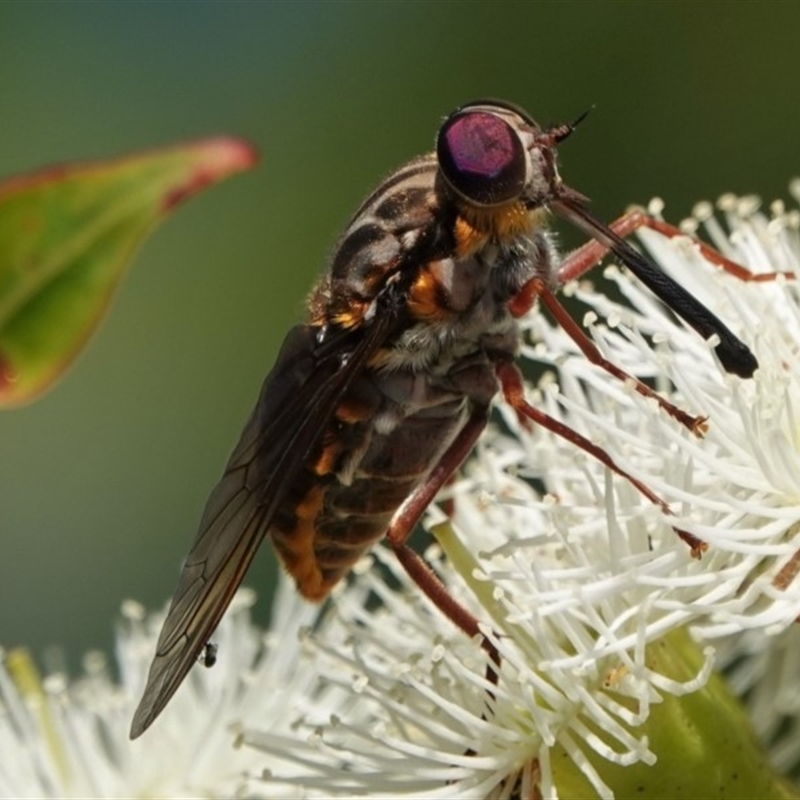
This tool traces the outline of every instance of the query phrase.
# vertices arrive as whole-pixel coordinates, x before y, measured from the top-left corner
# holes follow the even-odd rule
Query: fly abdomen
[[[325,496],[324,513],[336,517],[369,517],[391,515],[416,486],[427,475],[428,465],[424,464],[424,471],[415,474],[409,478],[397,479],[387,479],[377,476],[360,478],[349,485],[333,484],[326,488]]]
[[[302,473],[275,514],[270,532],[276,549],[304,597],[321,600],[375,542],[384,536],[395,512],[425,479],[463,425],[468,402],[412,374],[367,374],[356,380],[338,406],[317,447],[308,454]]]

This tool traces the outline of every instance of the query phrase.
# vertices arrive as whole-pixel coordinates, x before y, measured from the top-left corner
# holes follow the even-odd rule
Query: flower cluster
[[[453,595],[477,617],[500,658],[491,663],[480,638],[471,641],[451,625],[411,582],[388,551],[378,548],[321,612],[305,605],[282,583],[270,632],[262,637],[249,624],[244,599],[219,629],[219,664],[210,671],[198,667],[151,731],[134,744],[124,740],[159,622],[129,608],[120,637],[121,687],[112,685],[102,669],[74,688],[52,680],[27,694],[0,671],[0,794],[17,796],[205,795],[440,797],[620,796],[634,792],[668,797],[672,780],[693,780],[695,793],[745,785],[757,797],[790,797],[798,793],[767,770],[761,750],[748,739],[751,724],[777,772],[800,780],[800,702],[796,688],[800,651],[800,475],[800,286],[792,274],[748,282],[709,262],[692,238],[641,230],[641,242],[663,269],[703,302],[752,348],[760,364],[752,380],[726,375],[712,348],[617,267],[605,269],[625,300],[622,304],[582,283],[569,292],[585,311],[584,324],[605,356],[691,414],[709,418],[703,438],[678,423],[649,398],[587,361],[563,330],[538,313],[530,315],[521,360],[548,368],[528,400],[604,448],[617,465],[666,501],[670,514],[578,448],[538,429],[529,430],[504,406],[449,492],[454,515],[430,508],[427,522],[437,538],[425,554]],[[800,215],[775,204],[767,215],[752,198],[722,198],[719,218],[699,205],[687,232],[704,234],[723,255],[757,273],[800,273]],[[698,559],[676,531],[687,532],[709,545]]]

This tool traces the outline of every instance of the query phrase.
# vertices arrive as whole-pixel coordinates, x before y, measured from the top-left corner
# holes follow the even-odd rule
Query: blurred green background
[[[205,501],[248,414],[284,332],[301,315],[304,297],[352,211],[382,176],[404,160],[431,147],[440,118],[465,100],[491,95],[523,104],[542,124],[573,119],[590,105],[596,110],[562,149],[562,175],[592,199],[598,216],[611,219],[629,204],[662,195],[676,221],[697,201],[728,191],[785,197],[788,180],[800,171],[800,114],[796,84],[800,3],[583,2],[0,3],[0,176],[60,161],[96,158],[221,132],[248,137],[264,154],[259,169],[196,198],[165,224],[139,254],[107,321],[76,365],[47,397],[26,408],[0,415],[0,643],[30,645],[40,657],[52,645],[63,646],[73,670],[87,647],[111,647],[113,625],[121,600],[131,596],[154,608],[169,597]],[[266,605],[275,564],[266,547],[248,577]]]

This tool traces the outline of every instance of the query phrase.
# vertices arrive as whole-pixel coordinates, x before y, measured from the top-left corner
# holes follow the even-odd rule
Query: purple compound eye
[[[526,178],[526,160],[523,144],[514,129],[499,117],[491,113],[475,111],[453,113],[440,130],[437,142],[437,156],[442,173],[452,188],[467,199],[479,205],[497,205],[514,199],[522,193]]]

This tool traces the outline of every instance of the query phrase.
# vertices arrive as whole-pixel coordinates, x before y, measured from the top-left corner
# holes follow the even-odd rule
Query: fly
[[[211,668],[216,664],[218,656],[218,651],[219,647],[216,643],[208,642],[201,651],[197,659],[204,667]]]
[[[602,449],[527,402],[514,360],[520,344],[519,318],[540,301],[593,362],[652,397],[681,424],[701,436],[706,422],[676,407],[608,361],[558,302],[556,290],[594,266],[609,250],[705,340],[715,336],[717,357],[727,371],[748,379],[758,366],[750,350],[715,316],[623,238],[642,223],[676,234],[676,230],[642,215],[628,215],[607,226],[590,215],[585,197],[562,182],[556,163],[557,146],[575,129],[573,124],[542,129],[525,111],[501,101],[477,101],[458,108],[440,127],[435,150],[400,167],[369,196],[349,223],[326,271],[310,295],[307,322],[290,330],[222,477],[210,495],[161,632],[143,696],[132,723],[131,738],[137,738],[161,712],[196,660],[213,661],[207,645],[264,537],[268,536],[303,597],[321,602],[372,544],[385,537],[404,567],[444,613],[471,637],[479,632],[477,620],[447,593],[421,558],[405,543],[421,515],[472,449],[487,422],[492,402],[501,393],[522,419],[543,425],[589,452],[669,513],[667,505],[646,486],[621,470]],[[550,211],[586,232],[592,240],[562,259],[545,224]],[[706,545],[687,532],[677,531],[698,554]]]

